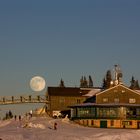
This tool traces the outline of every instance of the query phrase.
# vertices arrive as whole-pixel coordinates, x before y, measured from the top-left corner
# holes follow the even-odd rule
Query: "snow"
[[[95,95],[100,92],[101,92],[101,89],[94,89],[90,90],[87,94],[83,95],[84,96],[91,97]]]
[[[10,120],[6,120],[4,121],[0,121],[0,127],[2,127],[7,125],[12,121]]]
[[[93,128],[81,126],[72,122],[67,118],[61,119],[54,119],[47,117],[34,117],[27,121],[22,120],[21,122],[17,120],[18,121],[12,120],[0,121],[0,138],[2,138],[2,140],[48,140],[129,140],[140,139],[140,130],[136,129],[109,129],[97,128]],[[57,130],[52,129],[55,122],[57,123]]]

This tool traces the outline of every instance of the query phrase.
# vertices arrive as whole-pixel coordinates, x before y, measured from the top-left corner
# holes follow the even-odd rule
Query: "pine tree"
[[[132,75],[132,78],[130,82],[131,83],[130,88],[131,89],[135,89],[135,85],[136,83],[134,77]]]
[[[93,87],[93,81],[91,76],[89,74],[89,84],[88,85],[90,88]]]
[[[110,84],[112,80],[111,71],[109,69],[106,74],[106,88],[110,88],[111,84]]]
[[[88,83],[85,76],[84,77],[84,83],[83,87],[88,87]]]
[[[61,78],[60,82],[59,87],[65,87],[64,82]]]
[[[84,82],[83,77],[83,75],[80,80],[80,87],[83,87]]]
[[[102,88],[105,89],[107,88],[106,79],[104,77],[103,81]]]
[[[136,80],[135,83],[135,89],[139,90],[140,88],[138,80]]]

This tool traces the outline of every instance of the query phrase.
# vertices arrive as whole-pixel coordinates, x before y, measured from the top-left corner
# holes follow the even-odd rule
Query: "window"
[[[80,99],[77,99],[77,103],[80,104]]]
[[[136,103],[136,99],[134,98],[129,98],[129,103]]]
[[[89,109],[87,108],[78,108],[78,117],[85,117],[89,116]]]
[[[110,125],[113,126],[114,126],[114,120],[111,120]]]
[[[104,102],[108,102],[108,98],[103,98],[103,102],[106,103]]]
[[[128,126],[132,125],[132,121],[126,121],[122,122],[123,125]]]
[[[104,107],[100,108],[102,107],[97,107],[97,112],[96,116],[100,118],[118,118],[119,114],[119,112],[118,108]]]
[[[114,103],[119,103],[119,98],[114,98]]]
[[[93,127],[94,123],[94,120],[91,120],[91,124]]]
[[[118,109],[116,108],[110,108],[110,117],[118,117]]]
[[[60,99],[59,101],[61,105],[65,103],[65,99],[64,98],[60,98]]]
[[[77,111],[78,117],[83,117],[87,118],[89,117],[92,118],[90,117],[95,117],[96,113],[96,112],[95,108],[89,107],[81,107],[77,108]]]

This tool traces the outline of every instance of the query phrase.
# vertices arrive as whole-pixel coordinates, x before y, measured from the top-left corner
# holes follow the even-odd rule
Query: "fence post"
[[[14,102],[14,96],[12,96],[12,102]]]
[[[39,102],[40,100],[40,96],[38,94],[37,99]]]
[[[31,95],[29,95],[29,101],[31,101]]]
[[[20,101],[23,102],[23,98],[24,97],[20,96]]]
[[[5,104],[5,97],[3,97],[3,101]]]

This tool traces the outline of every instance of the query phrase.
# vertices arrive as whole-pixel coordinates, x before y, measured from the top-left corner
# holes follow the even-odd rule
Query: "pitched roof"
[[[108,91],[116,88],[117,87],[122,87],[130,91],[139,95],[140,95],[140,92],[136,91],[138,90],[133,90],[129,88],[122,84],[119,84],[115,86],[105,90],[97,94],[99,95],[104,93]]]
[[[80,89],[81,88],[73,87],[48,87],[48,95],[53,96],[82,96],[83,94]]]

